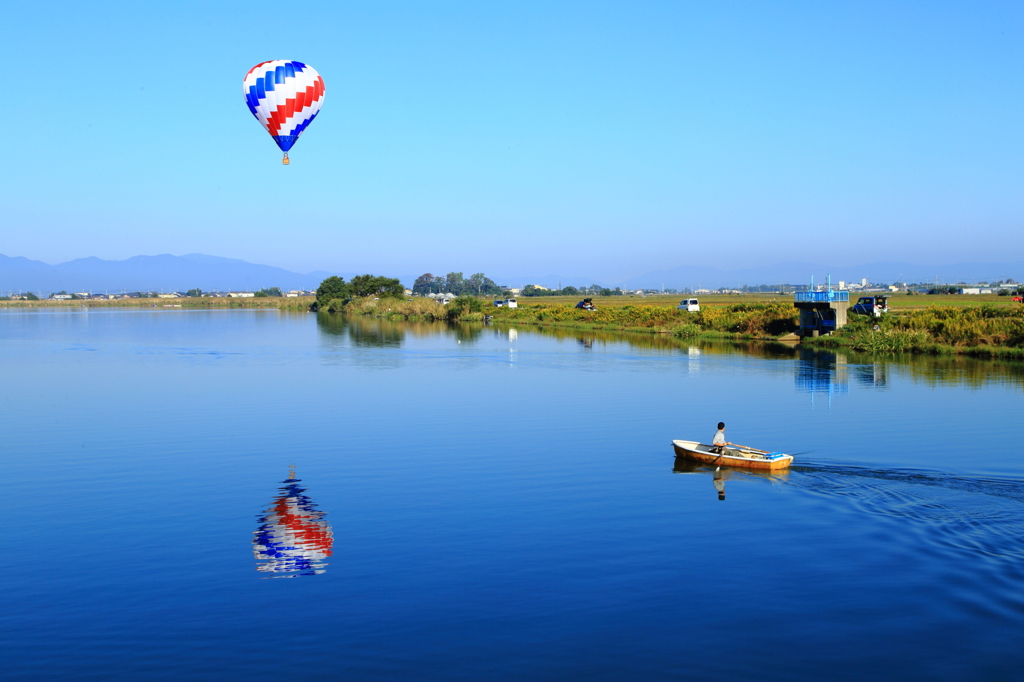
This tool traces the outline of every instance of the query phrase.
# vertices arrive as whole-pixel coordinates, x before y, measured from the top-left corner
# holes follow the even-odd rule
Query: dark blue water
[[[778,680],[861,679],[1018,680],[1024,664],[1024,367],[958,360],[884,360],[755,347],[677,345],[669,340],[537,333],[522,329],[397,325],[266,311],[0,311],[0,461],[5,549],[0,558],[2,679],[499,680]],[[726,473],[726,500],[719,501],[711,470],[674,461],[672,438],[710,439],[720,419],[735,442],[804,454],[784,476]]]

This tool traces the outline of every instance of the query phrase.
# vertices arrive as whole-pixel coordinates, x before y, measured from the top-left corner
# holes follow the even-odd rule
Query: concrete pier
[[[823,291],[795,292],[794,297],[794,306],[800,310],[798,335],[802,338],[810,336],[815,337],[833,332],[846,324],[849,305],[848,291]]]

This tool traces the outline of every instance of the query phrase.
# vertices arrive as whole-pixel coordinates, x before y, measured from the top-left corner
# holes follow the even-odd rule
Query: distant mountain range
[[[166,254],[153,256],[136,256],[122,261],[104,260],[92,256],[54,265],[19,257],[0,256],[0,291],[28,291],[48,293],[56,291],[104,293],[126,291],[183,291],[193,288],[214,291],[253,290],[275,286],[285,289],[315,289],[325,277],[335,273],[317,272],[302,274],[271,266],[248,263],[242,260],[199,254],[176,256]]]
[[[267,265],[254,264],[241,260],[201,254],[140,256],[118,261],[88,257],[53,265],[20,257],[10,257],[0,254],[0,292],[32,291],[46,294],[57,291],[101,293],[127,291],[184,291],[195,287],[208,291],[256,290],[274,285],[283,289],[315,289],[324,278],[336,274],[347,279],[359,273],[328,272],[320,271],[302,274]],[[513,287],[537,284],[553,288],[562,285],[584,286],[593,284],[630,289],[653,288],[716,288],[779,283],[804,284],[814,277],[816,283],[823,283],[826,276],[831,274],[832,282],[859,282],[863,279],[880,284],[898,282],[940,282],[944,283],[990,281],[1009,278],[1024,279],[1024,261],[993,263],[964,263],[942,266],[919,265],[901,262],[879,262],[865,265],[837,267],[812,262],[790,262],[743,269],[727,270],[702,266],[681,266],[616,281],[598,277],[557,275],[523,276],[490,275],[495,281]],[[418,275],[394,275],[390,273],[372,273],[398,277],[409,288]]]

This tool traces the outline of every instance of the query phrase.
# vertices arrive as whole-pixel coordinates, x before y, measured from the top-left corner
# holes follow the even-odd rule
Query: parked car
[[[887,297],[883,296],[863,296],[858,299],[856,304],[850,308],[850,312],[858,314],[868,315],[879,317],[883,314],[888,312],[887,301]]]
[[[700,308],[698,299],[694,298],[682,300],[676,309],[690,312],[700,312]]]
[[[1012,296],[1012,301],[1020,303],[1024,303],[1024,297],[1020,296],[1014,296],[1013,298]]]
[[[494,299],[493,303],[495,307],[503,307],[505,304],[505,300],[499,299]]]

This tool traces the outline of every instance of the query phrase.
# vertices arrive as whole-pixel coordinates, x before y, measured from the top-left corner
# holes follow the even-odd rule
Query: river
[[[866,679],[1017,680],[1024,663],[1024,365],[971,360],[856,356],[754,344],[688,343],[666,338],[473,325],[451,327],[260,310],[0,310],[5,540],[0,640],[5,680],[224,679],[383,680],[861,680]],[[769,476],[726,470],[721,500],[712,469],[675,461],[669,441],[675,438],[710,440],[720,420],[730,441],[798,454],[790,472]]]

